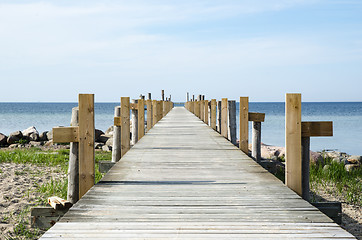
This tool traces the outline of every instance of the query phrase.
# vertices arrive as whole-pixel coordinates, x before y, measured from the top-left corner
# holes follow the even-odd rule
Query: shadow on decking
[[[233,182],[229,183],[225,182],[205,181],[101,181],[97,183],[99,184],[108,185],[242,185],[246,184],[246,183],[239,182],[241,183]]]

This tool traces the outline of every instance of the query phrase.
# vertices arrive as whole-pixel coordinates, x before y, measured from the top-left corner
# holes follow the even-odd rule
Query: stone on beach
[[[29,141],[38,141],[39,137],[39,133],[35,127],[33,126],[30,127],[22,131],[23,137],[24,137]]]
[[[0,146],[7,146],[8,145],[7,142],[8,137],[5,135],[1,133],[0,134]]]
[[[21,131],[17,131],[12,133],[11,133],[8,138],[7,141],[7,142],[9,145],[14,144],[20,140],[23,136],[22,132]]]

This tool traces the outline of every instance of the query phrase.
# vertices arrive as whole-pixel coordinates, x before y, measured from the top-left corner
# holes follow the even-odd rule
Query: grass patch
[[[322,165],[311,165],[310,170],[310,180],[312,184],[321,184],[319,185],[331,184],[336,187],[337,192],[343,196],[346,202],[357,205],[362,206],[362,168],[360,167],[356,169],[349,172],[346,171],[343,163],[334,162],[329,157],[324,160],[329,167],[324,169]]]

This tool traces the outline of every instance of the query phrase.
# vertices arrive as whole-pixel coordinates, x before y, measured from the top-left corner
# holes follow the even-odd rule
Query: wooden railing
[[[193,94],[192,100],[189,100],[189,94],[187,94],[187,101],[184,107],[194,114],[213,129],[239,147],[245,154],[250,155],[259,163],[261,159],[261,124],[265,118],[265,113],[259,113],[249,112],[249,97],[240,97],[239,102],[239,144],[237,144],[236,137],[236,114],[235,101],[231,101],[226,98],[222,98],[220,102],[215,99],[205,100],[203,95],[199,95],[196,101]],[[285,173],[286,185],[309,202],[309,175],[310,153],[310,137],[323,136],[333,136],[333,122],[302,122],[301,119],[302,114],[301,109],[301,94],[286,94],[286,106],[285,117],[286,121],[285,130],[285,142],[286,152]],[[252,150],[249,154],[249,136],[248,122],[253,121],[252,128]],[[210,112],[210,117],[207,113]]]
[[[53,143],[70,143],[70,155],[68,175],[68,193],[67,200],[74,204],[95,184],[95,156],[94,149],[95,143],[94,100],[94,94],[79,94],[79,107],[72,108],[72,118],[70,127],[57,127],[53,128]],[[136,144],[144,135],[146,130],[147,132],[173,108],[173,102],[171,102],[171,97],[165,101],[151,100],[151,95],[150,93],[145,105],[144,97],[130,102],[130,97],[121,97],[120,106],[115,107],[114,118],[113,146],[112,151],[112,162],[115,163],[121,159],[123,155],[127,153],[131,146],[131,141],[130,134],[132,137],[132,144]],[[132,112],[132,129],[130,129],[130,112]],[[145,129],[145,110],[147,110],[147,121]],[[164,99],[164,91],[162,91],[162,96]]]

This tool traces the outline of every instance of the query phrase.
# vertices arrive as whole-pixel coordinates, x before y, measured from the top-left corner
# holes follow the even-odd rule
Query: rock
[[[29,141],[38,141],[39,139],[39,134],[37,130],[34,126],[32,126],[22,131],[23,137]]]
[[[353,156],[348,157],[347,160],[350,164],[357,164],[362,162],[361,159],[362,161],[362,156],[353,155]]]
[[[0,134],[0,146],[7,146],[8,145],[7,141],[8,137],[5,135],[1,133]]]
[[[275,156],[279,158],[283,156],[285,156],[285,149],[284,147],[280,147],[268,145],[262,144],[261,147],[261,157],[265,159],[269,159]]]
[[[113,136],[113,132],[114,126],[113,125],[109,127],[104,134],[104,135],[108,137],[112,137]]]
[[[53,138],[53,131],[52,130],[47,133],[47,137],[48,141],[52,140]]]
[[[39,136],[39,141],[48,141],[48,136],[47,138],[48,131],[44,131],[46,132],[42,132]]]
[[[346,159],[348,158],[343,158],[343,156],[341,162],[345,165],[347,165],[351,163]]]
[[[16,148],[20,145],[18,144],[10,144],[9,148],[14,149],[12,148]]]
[[[112,150],[112,147],[107,145],[104,145],[102,148],[103,151],[107,151],[108,152]]]
[[[53,146],[54,145],[52,140],[47,141],[44,145],[44,146],[49,147]]]
[[[12,133],[11,133],[8,138],[7,141],[8,144],[11,145],[17,142],[21,139],[22,139],[23,135],[21,131],[17,131]]]
[[[104,145],[104,143],[96,142],[95,145],[95,149],[102,149],[102,148]]]
[[[330,167],[330,165],[325,165],[323,168],[323,172],[327,172]]]
[[[345,157],[349,155],[343,152],[335,151],[324,151],[323,154],[326,159],[327,157],[332,159],[338,157]]]
[[[34,147],[40,146],[44,143],[42,142],[34,141],[30,141],[29,144],[30,145]]]
[[[344,158],[342,157],[336,157],[332,159],[332,162],[337,163],[341,163],[342,162]]]
[[[104,134],[104,132],[98,129],[95,129],[95,141],[98,142],[102,142],[100,141],[99,141],[99,137]]]
[[[348,172],[350,172],[354,170],[354,169],[358,169],[360,165],[358,164],[347,164],[349,165],[345,165],[345,170]]]
[[[111,137],[106,141],[105,145],[110,146],[112,147],[113,145],[113,137]]]
[[[110,137],[109,137],[104,134],[100,135],[102,136],[99,136],[98,140],[96,140],[97,142],[106,143]]]
[[[310,163],[317,165],[322,164],[323,166],[324,162],[324,159],[322,155],[323,154],[321,154],[317,152],[310,151]]]

